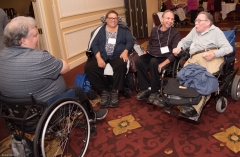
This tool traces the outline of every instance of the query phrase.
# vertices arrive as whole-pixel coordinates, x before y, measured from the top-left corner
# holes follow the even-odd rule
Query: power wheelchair
[[[129,98],[132,96],[132,90],[140,91],[137,85],[136,84],[137,76],[136,71],[133,72],[129,71],[130,62],[127,66],[128,70],[127,73],[125,76],[125,82],[124,86],[123,91],[119,91],[122,92],[124,97]],[[100,20],[103,24],[91,32],[90,39],[88,46],[88,50],[86,51],[86,55],[88,58],[89,59],[95,56],[91,50],[91,44],[96,35],[101,27],[106,23],[105,15],[101,17]],[[129,60],[132,55],[133,57],[134,58],[136,57],[135,53],[139,56],[143,54],[143,51],[139,44],[137,42],[135,38],[136,37],[133,37],[135,41],[134,45],[131,52],[129,52]],[[108,84],[109,85],[108,88],[110,92],[112,89],[113,80],[112,75],[104,75],[105,80]],[[87,95],[90,100],[94,100],[97,96],[96,88],[88,92]],[[118,21],[120,26],[129,29],[131,32],[131,29],[126,25],[128,24],[124,22],[121,17],[118,17]]]
[[[24,144],[24,152],[14,150],[13,146],[12,144],[13,156],[25,156],[29,157],[33,156],[38,157],[42,156],[45,157],[49,157],[61,155],[64,156],[84,156],[88,146],[90,135],[90,124],[88,116],[86,112],[82,106],[79,102],[74,99],[70,98],[63,98],[56,101],[49,105],[45,103],[37,101],[34,98],[31,94],[28,98],[19,99],[15,99],[4,96],[0,93],[0,116],[15,139],[19,140],[19,143]],[[27,136],[27,134],[34,134],[33,140],[30,140]],[[83,100],[82,102],[88,100]],[[20,152],[24,154],[19,154]]]
[[[219,70],[219,71],[213,74],[218,80],[219,88],[220,89],[216,92],[211,94],[215,96],[216,100],[216,108],[217,112],[221,113],[225,111],[226,108],[228,103],[226,98],[230,95],[233,100],[238,101],[240,100],[240,75],[236,75],[239,69],[240,68],[234,67],[236,51],[234,48],[234,51],[228,55],[224,56],[224,62],[220,65]],[[175,116],[180,117],[186,118],[194,121],[198,121],[200,120],[200,116],[203,108],[201,108],[200,113],[198,116],[193,117],[189,117],[182,115],[177,107],[168,103],[167,103],[166,99],[171,97],[173,95],[169,95],[165,93],[164,94],[164,89],[166,86],[168,79],[166,76],[172,76],[172,78],[175,78],[176,74],[183,68],[185,63],[190,56],[188,52],[190,50],[182,50],[178,59],[171,65],[162,70],[163,71],[161,79],[161,94],[165,112]],[[202,102],[204,107],[207,98],[205,95]],[[233,30],[236,37],[236,32],[238,29],[238,27],[234,27]],[[231,45],[233,45],[236,43],[231,43],[233,41],[229,41]],[[176,97],[177,100],[180,97]],[[182,105],[178,105],[176,106],[180,106]]]

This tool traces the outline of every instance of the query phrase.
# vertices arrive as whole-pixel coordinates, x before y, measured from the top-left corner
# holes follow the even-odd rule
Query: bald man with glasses
[[[201,63],[199,60],[200,65],[206,68],[210,73],[214,73],[218,71],[220,66],[223,61],[223,56],[224,56],[232,52],[233,50],[232,46],[230,45],[223,32],[219,28],[214,25],[213,24],[213,18],[211,14],[206,12],[200,12],[197,17],[195,21],[195,26],[186,37],[185,37],[178,43],[177,48],[174,48],[173,51],[174,55],[180,54],[181,48],[185,49],[190,48],[190,56],[196,55],[195,59],[199,54],[199,59],[201,59]],[[200,101],[200,103],[196,105],[190,106],[192,107],[186,106],[185,105],[181,111],[183,115],[191,117],[194,116],[199,115],[200,109],[201,109],[203,105],[202,101]],[[207,68],[206,64],[211,64],[215,62],[217,63],[210,67],[212,68]],[[190,58],[187,62],[187,64],[190,63],[194,63],[192,58]],[[209,94],[206,99],[206,101],[209,100],[210,96]]]

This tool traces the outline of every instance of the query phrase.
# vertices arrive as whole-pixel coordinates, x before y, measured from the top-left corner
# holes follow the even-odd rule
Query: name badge
[[[116,44],[116,39],[114,38],[109,38],[108,40],[108,44],[114,44],[112,45]]]
[[[162,54],[168,53],[169,51],[169,50],[168,46],[164,46],[166,47],[161,47],[160,49]]]

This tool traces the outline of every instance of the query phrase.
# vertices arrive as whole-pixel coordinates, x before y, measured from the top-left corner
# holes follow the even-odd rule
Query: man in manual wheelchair
[[[93,110],[93,107],[80,87],[73,87],[67,88],[64,79],[62,75],[70,70],[70,68],[67,62],[61,59],[56,58],[46,51],[36,49],[38,41],[38,32],[36,26],[36,21],[30,17],[19,16],[11,20],[4,30],[4,42],[6,46],[0,53],[0,117],[4,117],[9,123],[11,120],[13,128],[22,132],[22,138],[24,138],[24,132],[35,134],[34,147],[35,156],[40,154],[38,151],[38,145],[48,141],[50,135],[52,141],[56,138],[59,143],[56,147],[58,146],[61,151],[68,155],[70,144],[74,140],[69,140],[76,129],[83,130],[83,135],[87,136],[81,140],[83,144],[83,151],[77,149],[76,154],[84,154],[88,144],[90,129],[89,123],[93,125],[92,135],[96,133],[96,120],[102,120],[107,114],[109,110],[105,109]],[[42,143],[38,140],[46,136],[46,140]],[[63,143],[67,145],[65,150],[60,148]],[[42,153],[46,152],[44,146],[42,146]],[[44,125],[46,132],[42,131]],[[64,139],[66,140],[64,142],[60,141]]]
[[[195,26],[186,37],[181,40],[178,44],[177,48],[173,49],[173,53],[177,56],[182,50],[189,48],[189,56],[188,60],[184,63],[184,68],[179,71],[177,78],[179,84],[176,85],[178,89],[181,88],[194,88],[201,96],[201,100],[196,100],[196,104],[192,103],[188,103],[188,105],[183,105],[179,115],[187,118],[191,117],[190,119],[198,120],[201,113],[203,107],[209,99],[212,93],[218,93],[219,100],[217,103],[217,111],[218,109],[218,104],[223,104],[224,111],[226,107],[226,96],[230,93],[221,91],[225,90],[229,90],[228,85],[234,85],[239,84],[239,77],[235,77],[238,70],[233,68],[235,58],[234,53],[231,58],[231,53],[234,52],[232,47],[221,29],[213,25],[213,19],[212,15],[206,12],[200,12],[197,17],[195,21]],[[172,95],[165,93],[169,91],[168,85],[171,81],[166,85],[164,90],[164,94],[168,96],[159,98],[159,102],[155,104],[162,107],[164,103],[169,107],[170,96],[175,97],[176,102],[172,104],[177,105],[178,101],[176,100],[180,98],[176,91],[174,96]],[[196,73],[196,70],[203,70],[203,74],[206,79],[204,83],[200,75],[193,76],[189,77],[190,74]],[[233,98],[237,100],[240,98],[233,95],[237,94],[233,86],[231,92]],[[193,68],[189,66],[194,66],[195,69],[191,71],[187,70]],[[231,59],[226,59],[225,55],[229,55]],[[228,72],[226,75],[226,70],[226,66],[229,66]],[[230,73],[232,78],[225,78]],[[197,89],[196,85],[201,86]],[[219,79],[227,79],[223,81]],[[182,90],[180,92],[182,95]],[[211,79],[211,82],[208,80]],[[178,86],[183,85],[185,86]],[[208,92],[204,91],[207,90]]]

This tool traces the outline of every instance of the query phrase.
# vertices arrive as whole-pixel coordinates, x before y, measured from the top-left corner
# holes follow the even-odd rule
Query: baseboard
[[[74,61],[69,63],[70,69],[72,69],[87,61],[87,56],[84,56],[76,60],[74,60]]]

